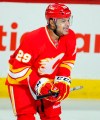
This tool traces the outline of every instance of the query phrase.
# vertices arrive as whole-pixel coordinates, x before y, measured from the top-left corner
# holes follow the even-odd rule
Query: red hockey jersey
[[[19,47],[10,58],[9,63],[9,70],[7,79],[6,84],[14,85],[18,85],[22,84],[23,85],[27,85],[27,79],[29,76],[31,86],[35,85],[38,80],[43,77],[49,78],[50,79],[54,79],[56,75],[57,76],[64,76],[69,77],[71,73],[71,71],[74,65],[76,54],[76,40],[74,32],[70,29],[68,35],[67,35],[60,37],[58,46],[56,47],[52,41],[50,37],[46,27],[42,27],[38,29],[28,33],[23,37],[22,36],[22,41]]]

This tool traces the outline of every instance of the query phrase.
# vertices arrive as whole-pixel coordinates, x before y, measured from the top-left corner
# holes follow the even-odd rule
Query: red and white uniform
[[[71,69],[73,68],[75,60],[76,54],[76,40],[74,32],[70,29],[68,35],[60,37],[58,46],[56,47],[52,41],[48,33],[48,31],[46,27],[42,27],[38,29],[28,33],[24,36],[23,36],[21,41],[22,41],[19,47],[10,58],[9,62],[10,68],[9,66],[9,71],[6,83],[9,87],[11,98],[13,97],[12,102],[13,100],[14,108],[15,109],[16,109],[17,114],[26,114],[27,112],[31,113],[35,113],[36,111],[36,107],[35,100],[32,98],[27,86],[28,86],[27,79],[29,76],[31,88],[32,87],[33,89],[39,79],[43,77],[48,78],[52,80],[56,77],[54,76],[64,76],[69,77],[71,73]],[[52,113],[53,115],[57,113],[55,113],[54,114],[53,108],[59,109],[55,111],[58,112],[60,115],[60,107],[52,107],[56,104],[58,104],[55,106],[59,106],[59,103],[50,103],[49,101],[46,102],[46,100],[44,100],[46,105],[51,106],[50,105],[51,104],[52,104],[51,107],[47,107],[48,112],[45,110],[46,113],[44,114],[48,114]],[[29,107],[26,109],[25,107],[29,105],[27,104],[33,104],[33,107]],[[14,101],[15,96],[16,97],[18,97],[18,100]],[[25,111],[23,112],[20,110],[23,109],[25,108]],[[29,100],[27,96],[31,96],[30,97],[30,100]],[[27,92],[27,95],[25,93],[25,88]],[[20,94],[21,94],[20,90],[21,91],[23,96],[19,95]],[[36,101],[37,103],[40,101]],[[46,120],[46,116],[45,119],[42,120]],[[17,120],[21,120],[23,119],[19,119]],[[49,105],[48,104],[47,103],[49,102]],[[52,110],[53,112],[53,113],[51,112]],[[27,119],[30,120],[32,119]],[[13,94],[12,92],[13,90]]]

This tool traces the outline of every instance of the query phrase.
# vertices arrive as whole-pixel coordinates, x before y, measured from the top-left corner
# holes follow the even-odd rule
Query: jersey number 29
[[[27,53],[25,53],[21,50],[20,49],[16,57],[16,59],[19,61],[21,61],[25,63],[29,62],[31,58],[31,55]]]

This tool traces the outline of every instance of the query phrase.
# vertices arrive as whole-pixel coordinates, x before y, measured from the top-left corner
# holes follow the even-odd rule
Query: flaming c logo
[[[38,70],[38,73],[41,75],[48,74],[52,74],[57,67],[59,63],[59,62],[62,58],[64,55],[64,53],[62,53],[60,54],[54,58],[46,58],[41,60],[40,62],[40,66]]]

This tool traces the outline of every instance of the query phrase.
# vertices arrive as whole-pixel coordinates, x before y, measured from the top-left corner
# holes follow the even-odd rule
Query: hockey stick
[[[77,87],[70,88],[70,92],[76,90],[78,90],[83,88],[83,86],[75,86]]]
[[[42,99],[46,97],[52,96],[56,96],[54,97],[58,96],[59,93],[55,93],[51,92],[45,95],[41,95],[37,96],[37,100]],[[81,89],[84,87],[82,86],[75,86],[77,87],[70,88],[70,92]]]
[[[59,93],[60,92],[56,93],[51,92],[45,95],[36,95],[33,91],[31,87],[29,81],[29,77],[27,80],[29,89],[31,94],[35,100],[37,100],[45,98],[51,96],[57,97]],[[70,88],[70,92],[76,90],[82,89],[84,87],[82,86],[75,86],[77,87]]]

